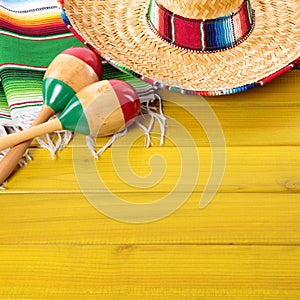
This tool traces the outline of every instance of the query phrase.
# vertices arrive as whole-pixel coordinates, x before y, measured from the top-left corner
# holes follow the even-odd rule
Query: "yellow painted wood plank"
[[[41,244],[46,245],[59,243],[72,245],[79,244],[150,244],[205,244],[266,245],[299,245],[300,237],[300,195],[286,194],[248,194],[225,194],[219,193],[205,209],[199,209],[198,204],[201,194],[193,193],[187,201],[173,213],[166,216],[159,211],[146,208],[146,213],[153,218],[153,222],[138,224],[128,223],[129,219],[121,221],[107,217],[102,210],[98,210],[81,194],[24,194],[16,195],[8,194],[0,196],[0,245],[7,244],[17,245],[28,244]],[[139,200],[150,203],[160,199],[165,195],[152,193],[119,193],[118,196],[124,201],[135,203]],[[181,194],[175,194],[171,197],[174,202],[185,200]],[[106,194],[97,194],[100,203]],[[161,207],[170,206],[174,203],[168,203]],[[132,206],[132,212],[136,208]],[[117,212],[123,212],[117,208]]]
[[[300,295],[300,248],[285,246],[206,246],[184,245],[115,245],[107,246],[75,245],[69,246],[58,244],[57,245],[11,246],[0,246],[0,297],[5,298],[63,298],[79,296],[83,299],[91,298],[96,296],[117,299],[175,299],[198,299],[204,296],[209,299],[298,299]]]
[[[64,149],[54,161],[46,150],[36,149],[32,152],[34,160],[29,162],[28,166],[21,169],[12,176],[7,185],[7,190],[1,191],[1,195],[7,193],[19,193],[42,192],[47,193],[66,192],[76,192],[81,191],[75,175],[85,174],[91,183],[90,189],[94,191],[102,191],[108,189],[119,192],[169,192],[178,185],[182,191],[201,192],[207,183],[211,169],[211,150],[207,147],[190,148],[174,147],[152,147],[148,149],[142,149],[121,147],[107,150],[99,160],[95,160],[85,148],[75,149]],[[283,147],[227,147],[226,152],[227,157],[225,173],[219,191],[224,192],[290,192],[299,193],[300,187],[299,167],[300,163],[300,152],[297,146]],[[198,173],[198,178],[185,182],[188,180],[179,181],[182,170],[182,161],[187,171]],[[80,159],[72,160],[72,151],[76,151]],[[134,182],[140,183],[140,187],[128,185],[130,180]],[[100,187],[102,182],[106,184],[106,188]],[[153,169],[153,176],[149,176]],[[125,178],[118,178],[121,174]],[[73,169],[76,164],[76,173]]]
[[[300,108],[300,95],[298,98],[298,106],[289,106],[287,103],[285,107],[276,106],[274,107],[262,107],[258,106],[246,107],[233,104],[231,105],[214,108],[214,111],[220,123],[220,127],[223,132],[227,146],[232,146],[281,145],[300,145],[299,130]],[[209,146],[207,136],[200,125],[210,123],[210,116],[200,118],[201,123],[194,119],[190,113],[201,109],[194,106],[188,107],[189,112],[175,107],[167,107],[168,103],[165,99],[165,114],[169,117],[167,133],[174,135],[180,129],[185,129],[190,133],[193,141],[199,146]],[[186,137],[180,137],[177,141],[178,146],[183,146],[191,142]],[[156,136],[160,132],[156,129]],[[214,133],[212,125],[211,133]]]

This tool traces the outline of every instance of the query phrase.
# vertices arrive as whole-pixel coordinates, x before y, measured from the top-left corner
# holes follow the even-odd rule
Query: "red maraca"
[[[139,114],[140,102],[135,90],[131,85],[123,81],[117,80],[105,80],[91,84],[84,88],[75,95],[69,102],[61,114],[57,118],[42,124],[30,128],[22,132],[11,134],[0,138],[0,151],[29,139],[58,130],[66,129],[95,137],[111,135],[124,129],[132,123],[135,117]]]
[[[99,58],[92,50],[82,47],[74,47],[65,50],[55,57],[49,66],[44,76],[42,88],[43,90],[43,94],[44,104],[39,114],[31,126],[34,126],[40,124],[46,121],[57,112],[62,111],[72,97],[83,88],[92,83],[102,79],[103,72],[101,60]],[[0,183],[2,183],[11,173],[15,168],[26,150],[29,146],[31,142],[30,140],[16,146],[8,152],[4,158],[0,162]]]

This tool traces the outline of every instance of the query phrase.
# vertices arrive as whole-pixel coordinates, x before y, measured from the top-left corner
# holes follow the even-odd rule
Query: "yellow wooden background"
[[[85,146],[72,144],[58,154],[57,158],[52,160],[48,152],[33,145],[30,151],[33,161],[13,174],[7,185],[7,190],[1,191],[0,230],[0,299],[268,299],[277,300],[300,299],[300,116],[300,70],[293,70],[262,88],[257,88],[241,94],[206,99],[215,112],[222,126],[226,143],[227,162],[223,181],[213,201],[204,209],[198,209],[198,203],[210,172],[211,159],[209,143],[203,130],[188,111],[195,109],[195,98],[162,91],[165,115],[176,120],[189,131],[195,143],[201,166],[196,186],[186,184],[181,187],[183,192],[192,192],[185,204],[171,215],[149,223],[135,224],[118,221],[106,216],[92,206],[80,189],[73,168],[73,150]],[[190,145],[179,135],[176,144],[169,140],[168,135],[177,131],[176,127],[169,125],[165,146],[159,147],[157,126],[152,136],[152,148],[144,148],[145,139],[140,137],[132,143],[128,136],[140,135],[139,128],[133,128],[129,135],[107,150],[95,163],[108,189],[129,202],[152,202],[171,192],[180,173],[180,150]],[[121,181],[114,170],[111,153],[119,148],[121,156],[130,145],[129,162],[138,176],[149,176],[152,155],[158,154],[164,158],[167,164],[163,179],[151,188],[133,187]],[[171,100],[176,98],[184,101],[186,110],[174,104]],[[90,191],[101,198],[107,191],[96,188]],[[182,197],[182,192],[172,192],[175,201]]]

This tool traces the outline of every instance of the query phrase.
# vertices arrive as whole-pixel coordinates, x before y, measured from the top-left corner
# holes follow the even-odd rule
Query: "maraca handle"
[[[4,156],[0,162],[0,184],[2,184],[9,176],[14,170],[28,147],[30,146],[32,140],[30,140],[15,146]]]
[[[0,162],[0,184],[2,184],[14,170],[27,149],[30,145],[32,141],[33,140],[29,140],[17,145],[10,149],[10,151],[4,156]],[[47,121],[54,113],[53,109],[48,106],[43,105],[41,110],[39,114],[33,123],[32,123],[31,127],[41,124]]]
[[[42,124],[32,127],[31,127],[26,130],[17,133],[6,135],[8,136],[0,137],[0,150],[3,150],[12,147],[25,141],[27,141],[44,134],[53,132],[58,130],[62,130],[62,127],[60,122],[58,118],[56,118],[52,120]]]

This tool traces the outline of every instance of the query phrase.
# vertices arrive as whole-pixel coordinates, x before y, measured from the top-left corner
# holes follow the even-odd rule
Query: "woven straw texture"
[[[176,14],[178,14],[184,17],[202,19],[215,18],[229,14],[237,9],[241,5],[241,0],[230,0],[232,1],[224,0],[208,0],[210,1],[204,0],[160,0],[159,3],[169,10]]]
[[[229,50],[213,53],[195,53],[177,48],[164,42],[151,31],[146,21],[146,15],[149,3],[145,0],[127,1],[112,0],[108,1],[84,0],[65,0],[64,4],[65,10],[74,30],[101,53],[103,57],[113,64],[122,66],[156,82],[166,85],[194,91],[232,91],[236,88],[254,84],[287,66],[300,57],[300,0],[277,1],[261,0],[251,0],[252,7],[255,11],[256,21],[255,27],[251,35],[240,45]],[[228,2],[236,7],[237,1],[229,1],[223,0],[224,6],[228,11]],[[207,1],[209,9],[217,3],[220,8],[220,1]]]

